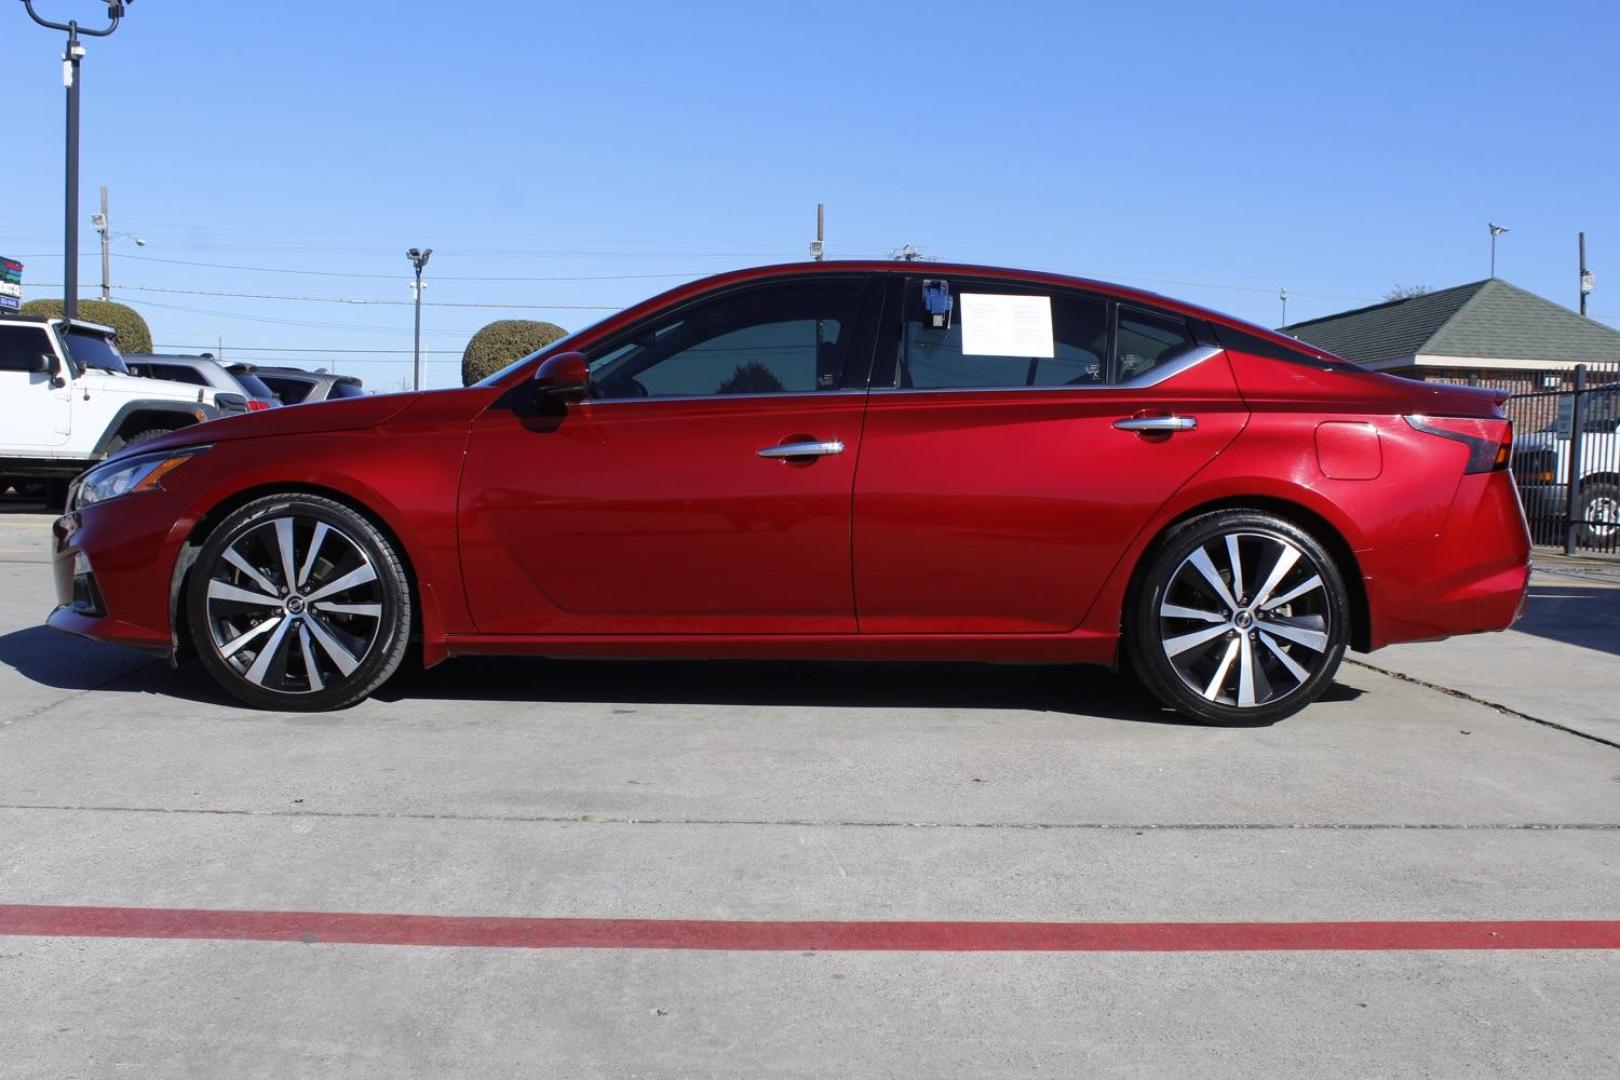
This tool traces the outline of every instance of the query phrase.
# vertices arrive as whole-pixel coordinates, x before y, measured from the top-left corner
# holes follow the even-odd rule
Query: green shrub
[[[565,336],[568,331],[550,322],[527,320],[499,320],[485,326],[473,335],[464,352],[462,363],[463,385],[471,385],[516,360],[533,353]]]
[[[84,321],[110,326],[117,331],[120,352],[134,354],[152,353],[153,343],[149,326],[141,315],[128,305],[109,301],[80,299],[78,306],[78,318]],[[36,299],[23,303],[21,313],[41,316],[60,317],[65,310],[61,299]]]

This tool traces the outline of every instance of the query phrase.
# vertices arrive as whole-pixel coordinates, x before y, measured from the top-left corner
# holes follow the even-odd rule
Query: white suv
[[[111,453],[174,429],[247,409],[245,397],[177,382],[131,376],[117,349],[115,331],[110,327],[57,317],[0,316],[0,494],[10,485],[44,485],[48,501],[58,503],[68,480]]]

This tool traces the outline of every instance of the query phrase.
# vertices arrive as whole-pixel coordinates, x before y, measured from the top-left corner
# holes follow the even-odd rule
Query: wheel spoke
[[[1212,640],[1228,632],[1228,627],[1223,623],[1222,625],[1209,627],[1176,637],[1165,640],[1163,644],[1167,656],[1173,658],[1178,656],[1197,646]]]
[[[232,546],[223,553],[224,559],[240,571],[269,594],[277,594],[277,587]]]
[[[1310,673],[1278,646],[1275,638],[1265,631],[1261,631],[1260,636],[1261,641],[1272,654],[1301,685],[1310,678]]]
[[[1291,545],[1279,543],[1281,550],[1278,557],[1264,583],[1254,597],[1254,607],[1259,608],[1265,606],[1272,592],[1282,581],[1298,560],[1301,554],[1299,550]]]
[[[1278,597],[1272,599],[1265,603],[1264,610],[1270,610],[1284,605],[1316,589],[1324,587],[1320,575],[1313,575],[1304,582]]]
[[[254,662],[244,674],[245,678],[258,685],[262,685],[273,661],[280,652],[291,624],[285,617],[277,621],[276,629],[257,656]]]
[[[319,672],[314,653],[311,647],[311,637],[307,626],[299,625],[299,641],[303,659],[305,664],[309,687],[312,692],[318,692],[324,688],[324,684]]]
[[[1299,644],[1315,652],[1321,653],[1325,651],[1329,635],[1323,632],[1296,626],[1271,618],[1263,621],[1259,624],[1264,630],[1276,636]]]
[[[214,600],[222,600],[254,605],[279,608],[283,605],[281,598],[248,590],[217,580],[210,580],[207,589],[208,598]]]
[[[1251,641],[1247,635],[1242,635],[1237,639],[1240,647],[1238,695],[1237,702],[1240,707],[1252,707],[1256,702],[1256,686],[1257,664]]]
[[[352,673],[359,665],[359,659],[338,641],[319,619],[312,616],[304,620],[314,639],[332,660],[342,674],[346,676]]]
[[[1232,574],[1232,583],[1230,587],[1232,594],[1240,600],[1245,597],[1243,573],[1239,547],[1239,536],[1235,533],[1229,533],[1225,538],[1225,543]]]
[[[1240,651],[1240,641],[1245,639],[1239,638],[1232,641],[1228,646],[1221,662],[1215,674],[1204,690],[1204,697],[1212,701],[1216,699],[1224,685],[1232,666]]]
[[[274,529],[285,586],[288,591],[293,591],[296,587],[294,540],[294,524],[292,518],[277,518],[274,523]]]
[[[305,558],[299,570],[295,587],[301,590],[307,586],[309,576],[314,566],[323,541],[331,527],[324,522],[318,522],[313,532]]]
[[[1203,547],[1198,547],[1189,558],[1190,562],[1215,592],[1218,598],[1231,609],[1235,609],[1239,606],[1229,588],[1214,566],[1209,556]]]
[[[352,604],[321,602],[318,606],[318,610],[324,614],[341,614],[356,615],[374,618],[380,618],[382,613],[382,605],[378,603],[364,603]]]
[[[376,580],[376,571],[368,561],[354,570],[324,585],[305,596],[306,602],[320,600],[325,597],[345,591],[356,586]]]
[[[235,638],[221,645],[220,650],[222,655],[227,658],[232,657],[246,645],[274,628],[284,620],[284,616],[276,616],[258,624]]]
[[[1160,615],[1164,618],[1172,618],[1192,620],[1214,623],[1225,623],[1226,619],[1218,612],[1205,611],[1167,603],[1161,606]]]

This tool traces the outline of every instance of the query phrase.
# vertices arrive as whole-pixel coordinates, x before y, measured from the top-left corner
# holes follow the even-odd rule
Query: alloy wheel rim
[[[1606,496],[1601,496],[1590,501],[1587,515],[1588,529],[1597,537],[1607,539],[1620,530],[1620,500]]]
[[[287,514],[254,523],[229,541],[207,580],[206,602],[210,635],[219,657],[243,679],[260,688],[284,694],[314,694],[355,672],[375,647],[382,627],[385,604],[382,585],[373,562],[360,543],[339,527],[313,517]]]
[[[1298,691],[1320,672],[1328,659],[1333,630],[1330,600],[1319,564],[1300,547],[1280,537],[1258,532],[1235,532],[1219,535],[1195,548],[1175,569],[1163,594],[1158,611],[1161,645],[1170,664],[1186,687],[1209,702],[1245,710],[1272,704]]]

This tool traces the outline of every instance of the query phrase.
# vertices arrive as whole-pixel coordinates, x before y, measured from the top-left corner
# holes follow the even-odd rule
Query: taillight
[[[1469,457],[1464,471],[1466,475],[1508,469],[1512,451],[1512,424],[1506,419],[1484,418],[1437,417],[1422,415],[1407,415],[1404,420],[1415,430],[1464,444],[1469,450]]]
[[[272,407],[267,402],[256,399],[249,399],[246,404],[248,412],[261,411],[266,411]]]

